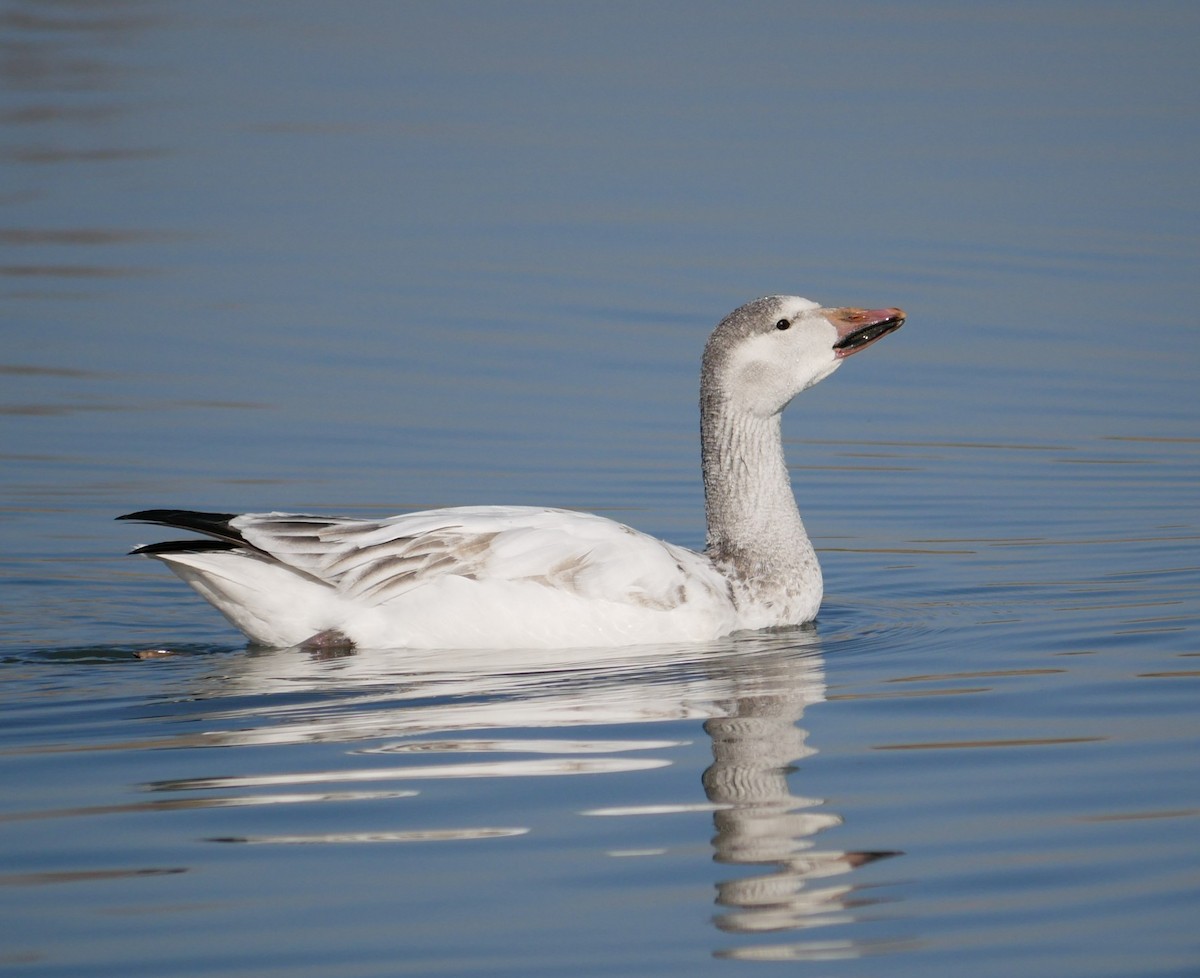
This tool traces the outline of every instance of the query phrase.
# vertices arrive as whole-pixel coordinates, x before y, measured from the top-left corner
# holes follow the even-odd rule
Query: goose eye
[[[791,321],[787,319],[781,319],[775,324],[775,328],[779,330],[785,330],[789,329],[791,325]]]

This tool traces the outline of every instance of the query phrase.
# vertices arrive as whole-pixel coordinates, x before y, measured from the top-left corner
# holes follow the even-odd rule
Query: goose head
[[[745,304],[727,316],[712,333],[705,348],[702,367],[702,396],[717,398],[733,409],[761,417],[779,414],[797,394],[832,374],[846,357],[860,351],[902,325],[906,314],[900,309],[823,308],[816,302],[797,296],[768,296]]]

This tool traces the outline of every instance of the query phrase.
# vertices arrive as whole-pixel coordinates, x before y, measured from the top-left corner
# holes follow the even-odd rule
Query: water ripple
[[[230,843],[294,845],[365,843],[426,842],[434,841],[453,842],[488,839],[511,838],[527,834],[528,828],[509,828],[477,827],[479,828],[414,830],[346,833],[324,833],[305,835],[228,836],[209,838],[209,842]]]
[[[254,775],[236,775],[159,781],[146,785],[151,791],[182,791],[365,781],[467,779],[503,777],[533,777],[590,774],[604,774],[648,770],[669,765],[668,760],[603,758],[584,760],[562,758],[558,759],[486,762],[464,764],[382,768],[345,769],[323,771]]]

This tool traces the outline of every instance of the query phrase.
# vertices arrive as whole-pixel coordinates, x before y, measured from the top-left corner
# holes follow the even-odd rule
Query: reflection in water
[[[651,769],[666,766],[667,762],[659,760],[626,760],[607,758],[582,760],[557,759],[471,763],[424,766],[420,765],[380,768],[367,767],[299,773],[237,775],[164,781],[151,785],[156,790],[195,790],[268,787],[282,785],[409,780],[478,779],[496,777],[530,777],[581,774],[609,774]]]
[[[507,838],[525,834],[530,830],[522,828],[470,828],[466,829],[436,829],[343,833],[321,833],[302,835],[239,836],[217,837],[209,838],[211,842],[287,844],[390,843],[401,842],[458,841],[485,839]]]
[[[378,653],[324,657],[299,650],[257,651],[222,663],[222,675],[204,681],[199,694],[217,709],[206,715],[207,731],[155,742],[154,747],[266,745],[368,741],[347,751],[356,762],[316,770],[266,771],[158,781],[148,786],[154,793],[218,792],[205,803],[224,807],[321,798],[345,800],[354,796],[333,786],[352,784],[395,784],[537,776],[596,775],[649,770],[674,763],[655,754],[686,745],[678,740],[637,736],[641,724],[696,719],[711,739],[713,761],[701,778],[707,801],[615,806],[582,812],[593,817],[644,818],[694,811],[712,811],[714,861],[723,866],[755,867],[750,873],[727,874],[717,882],[717,929],[735,935],[804,931],[854,921],[857,908],[868,903],[844,877],[857,867],[891,853],[816,849],[814,836],[842,820],[815,800],[792,794],[788,781],[796,762],[815,752],[798,723],[807,705],[825,699],[815,630],[801,629],[779,635],[750,637],[689,650],[668,647],[607,651],[602,662],[585,650],[557,652]],[[533,831],[528,825],[474,824],[297,833],[293,831],[210,837],[211,842],[294,844],[398,843],[504,839]],[[722,958],[809,959],[856,956],[861,950],[853,943],[824,940],[764,946],[743,945],[714,952]],[[521,736],[525,731],[608,727],[605,736]],[[665,849],[610,849],[610,856],[655,856]],[[311,794],[311,786],[330,786],[324,794]],[[483,731],[502,729],[510,733],[488,737]],[[362,798],[381,797],[383,792],[362,791]]]
[[[795,762],[815,753],[799,723],[805,706],[823,699],[823,686],[814,659],[782,655],[769,657],[752,672],[735,675],[740,687],[724,713],[705,721],[704,728],[712,739],[713,763],[702,777],[706,793],[715,806],[713,844],[717,863],[767,867],[767,871],[725,879],[717,884],[717,903],[727,910],[714,921],[721,930],[740,934],[802,930],[854,920],[853,908],[868,902],[852,896],[856,888],[848,883],[814,886],[814,881],[843,875],[868,862],[894,853],[817,850],[811,837],[842,822],[836,814],[815,810],[822,801],[792,795],[787,778]],[[788,945],[786,949],[743,946],[719,952],[722,957],[755,959],[765,957],[828,958],[836,946],[839,956],[856,956],[854,945],[825,941]]]

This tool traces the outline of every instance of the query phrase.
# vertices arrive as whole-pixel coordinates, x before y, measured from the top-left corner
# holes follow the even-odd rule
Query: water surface
[[[1200,967],[1197,751],[1200,435],[1197,395],[1197,15],[1192,5],[864,3],[559,7],[547,5],[17,3],[3,13],[0,419],[0,653],[3,657],[0,966],[27,975],[930,975],[1185,976]],[[154,531],[111,522],[115,514],[156,506],[381,514],[427,506],[497,502],[582,507],[692,547],[704,543],[695,413],[697,358],[708,330],[731,307],[767,292],[798,292],[828,304],[903,305],[910,322],[795,403],[784,423],[797,497],[825,568],[828,598],[816,626],[701,645],[544,653],[391,653],[324,658],[293,650],[254,650],[164,569],[122,554]]]

